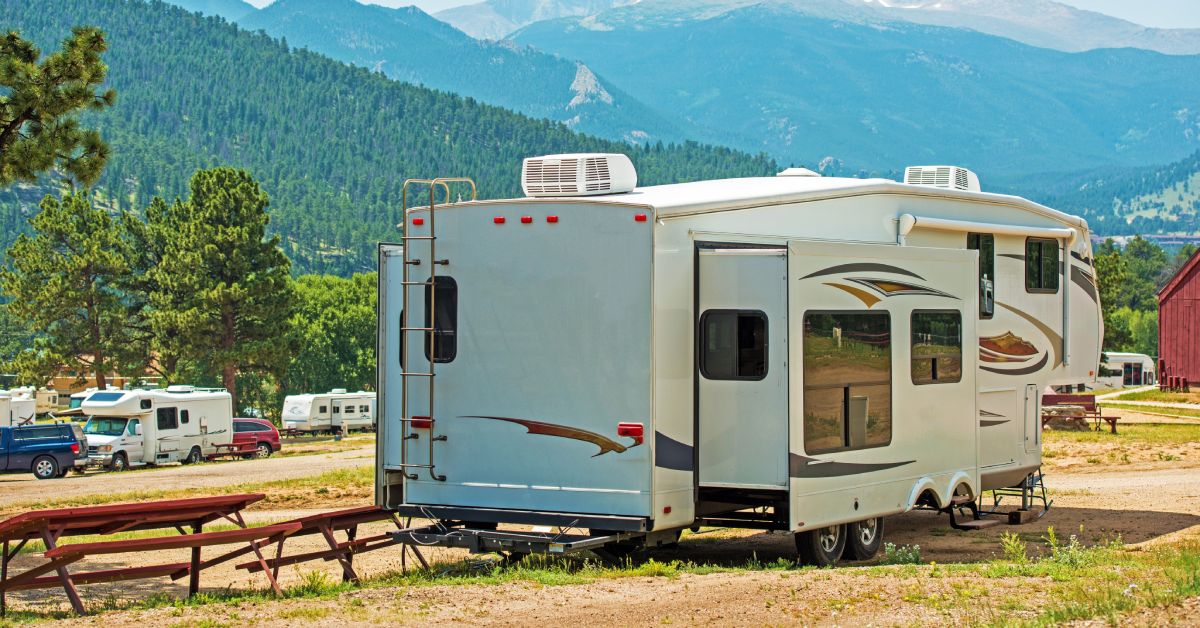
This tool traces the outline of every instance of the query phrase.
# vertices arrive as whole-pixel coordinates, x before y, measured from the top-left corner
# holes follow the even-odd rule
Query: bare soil
[[[605,579],[585,584],[545,586],[530,582],[465,586],[368,587],[323,599],[258,600],[194,607],[180,606],[107,612],[63,621],[85,626],[302,625],[333,622],[348,625],[408,624],[569,625],[722,624],[907,625],[930,622],[962,624],[1035,619],[1030,613],[1005,610],[1005,599],[1039,600],[1046,595],[1027,578],[930,577],[928,572],[889,571],[886,577],[850,564],[833,570],[728,572],[670,578],[638,577]],[[1076,533],[1088,545],[1117,539],[1140,548],[1200,538],[1200,443],[1155,448],[1178,453],[1177,460],[1159,460],[1153,449],[1130,448],[1113,459],[1103,443],[1061,443],[1045,468],[1054,503],[1042,519],[1020,526],[1003,526],[967,533],[950,530],[944,515],[918,511],[887,519],[885,539],[897,545],[919,545],[923,561],[944,564],[984,560],[1001,555],[1000,534],[1014,531],[1035,545],[1053,525],[1062,537]],[[148,487],[232,484],[314,474],[323,469],[360,466],[372,460],[369,448],[327,454],[125,474],[120,479]],[[796,556],[791,535],[717,529],[686,536],[676,548],[654,552],[655,560],[738,566],[753,558],[765,563]],[[185,595],[186,583],[160,579],[80,587],[90,602],[139,600],[155,594]],[[261,508],[250,513],[253,522],[279,521],[322,509],[363,505],[364,497],[325,498],[296,498],[297,508]],[[1181,607],[1142,610],[1124,619],[1131,625],[1197,625],[1200,600],[1190,599]],[[263,577],[225,565],[203,573],[205,591],[263,588]],[[10,596],[10,608],[46,611],[68,609],[60,590],[16,592]],[[400,570],[400,551],[392,548],[356,557],[356,567],[366,576]],[[284,586],[298,584],[313,569],[341,577],[336,563],[313,563],[281,571]],[[179,551],[137,557],[136,563],[88,561],[88,569],[185,560]],[[28,480],[23,493],[14,482],[0,482],[0,500],[32,498],[48,484]],[[322,549],[320,538],[307,537],[288,541],[288,553]],[[457,560],[467,555],[459,550],[426,551],[432,560]],[[19,570],[37,561],[37,555],[23,554],[14,566]],[[85,478],[53,484],[69,489],[90,479]],[[359,535],[386,531],[386,526],[375,525]],[[1102,463],[1087,462],[1098,455]]]

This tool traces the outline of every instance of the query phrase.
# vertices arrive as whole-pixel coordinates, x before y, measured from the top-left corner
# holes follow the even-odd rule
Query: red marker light
[[[546,217],[546,221],[549,223],[558,223],[559,220],[557,215],[551,215]]]
[[[421,226],[425,223],[424,218],[420,217],[417,217],[413,218],[412,222],[414,226]]]
[[[665,514],[669,514],[673,511],[671,506],[665,506],[663,509],[663,513]]]
[[[496,216],[493,220],[494,224],[503,224],[506,222],[504,217],[502,216]]]
[[[428,416],[412,416],[411,421],[412,427],[418,429],[429,429],[432,425],[432,419]]]
[[[617,436],[633,438],[637,445],[643,444],[644,440],[644,426],[640,423],[618,423]]]
[[[634,218],[636,222],[646,222],[648,218],[646,214],[636,214]]]
[[[520,220],[522,224],[529,224],[533,223],[533,217],[531,216],[522,216]]]

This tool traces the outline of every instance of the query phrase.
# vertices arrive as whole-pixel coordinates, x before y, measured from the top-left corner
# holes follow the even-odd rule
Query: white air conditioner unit
[[[975,173],[967,169],[955,166],[911,166],[906,168],[904,182],[908,184],[950,189],[979,192],[981,189],[978,177]]]
[[[632,191],[636,188],[637,178],[636,170],[628,157],[622,154],[563,154],[526,158],[523,163],[522,174],[522,187],[525,194],[530,197],[584,196],[623,193]]]

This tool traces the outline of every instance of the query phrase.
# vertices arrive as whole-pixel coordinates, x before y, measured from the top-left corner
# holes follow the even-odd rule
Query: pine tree
[[[0,97],[0,187],[18,181],[35,182],[41,174],[56,167],[83,185],[92,185],[99,177],[110,152],[97,131],[82,128],[76,117],[80,112],[99,110],[112,105],[116,94],[113,90],[97,91],[106,78],[107,68],[100,57],[108,49],[104,35],[98,28],[76,27],[72,36],[64,41],[62,48],[39,62],[40,50],[13,30],[0,40],[0,84],[7,92]]]
[[[173,232],[165,245],[160,263],[150,272],[153,291],[150,296],[150,318],[155,332],[188,359],[211,365],[220,372],[222,384],[233,396],[235,409],[239,407],[236,384],[239,371],[277,372],[286,360],[286,347],[279,341],[286,335],[291,312],[290,262],[280,249],[278,236],[266,237],[268,197],[246,171],[223,167],[197,171],[190,181],[190,195],[172,221]]]
[[[11,268],[0,272],[0,287],[11,300],[6,306],[10,313],[41,333],[36,342],[36,350],[19,353],[14,360],[25,381],[40,376],[34,383],[43,384],[57,367],[66,366],[79,371],[95,371],[97,385],[102,388],[107,384],[106,374],[114,367],[121,367],[139,360],[127,341],[131,317],[120,292],[120,281],[129,272],[128,251],[121,237],[120,225],[106,212],[93,206],[84,193],[76,193],[59,200],[48,196],[42,202],[40,211],[30,222],[35,235],[21,235],[9,250]]]

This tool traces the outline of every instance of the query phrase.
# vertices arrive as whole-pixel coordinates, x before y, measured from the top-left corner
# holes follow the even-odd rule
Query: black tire
[[[837,525],[795,534],[796,544],[800,561],[805,564],[826,567],[835,565],[842,555],[846,545],[847,525]]]
[[[129,469],[129,465],[127,455],[123,452],[116,452],[113,456],[108,468],[112,471],[117,472],[125,471]]]
[[[51,456],[39,456],[32,461],[31,470],[37,480],[46,480],[60,477],[60,466],[57,460]]]
[[[874,557],[881,546],[884,533],[884,519],[880,517],[850,524],[848,526],[844,557],[849,560],[868,560]]]
[[[184,465],[196,464],[202,461],[202,453],[198,447],[193,447],[186,458],[181,461]]]
[[[269,458],[272,454],[273,450],[270,444],[265,442],[261,442],[257,444],[254,457],[261,459]]]

